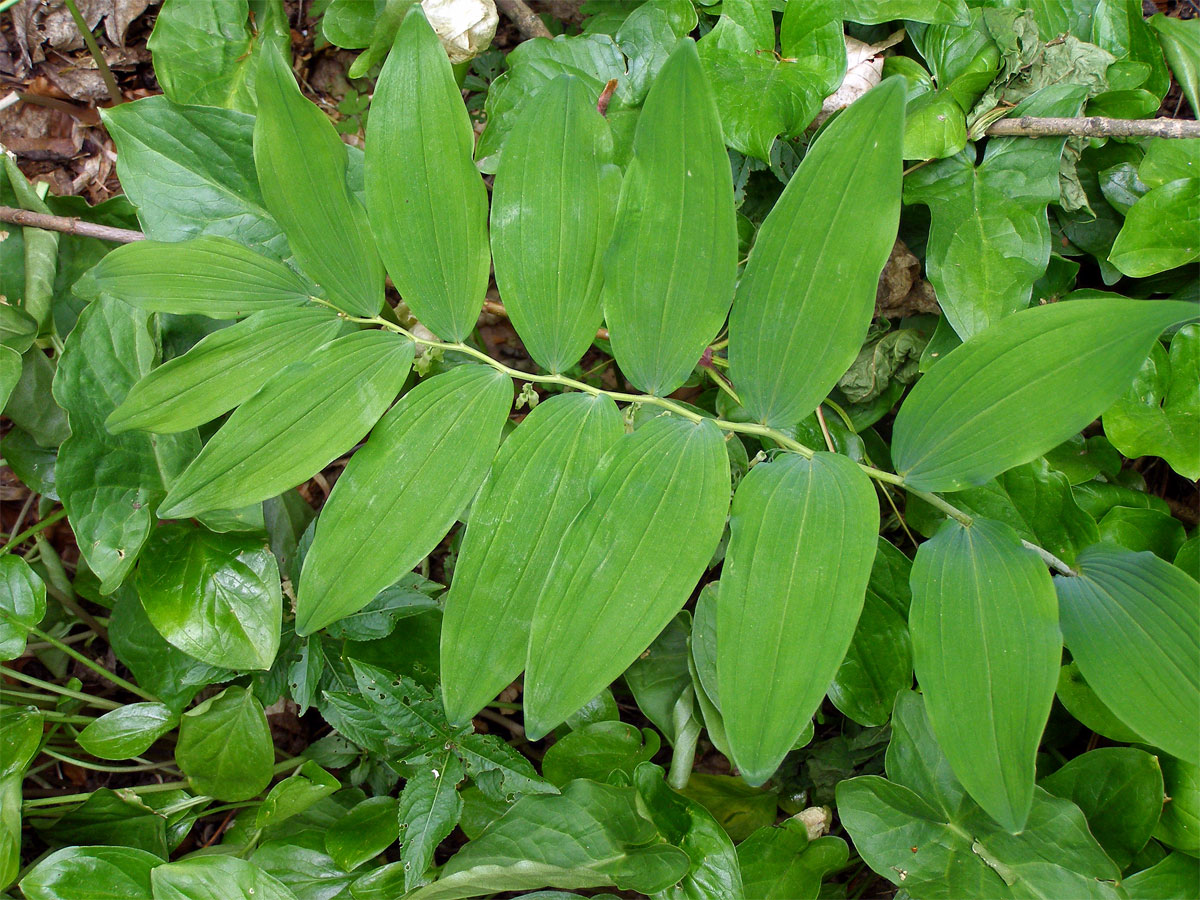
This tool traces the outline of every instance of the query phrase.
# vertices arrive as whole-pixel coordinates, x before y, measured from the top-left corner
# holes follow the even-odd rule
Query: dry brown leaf
[[[813,124],[817,126],[836,111],[846,107],[881,81],[884,51],[902,41],[906,34],[902,28],[877,44],[867,44],[848,35],[844,37],[847,56],[847,71],[839,88],[824,100],[821,110]]]

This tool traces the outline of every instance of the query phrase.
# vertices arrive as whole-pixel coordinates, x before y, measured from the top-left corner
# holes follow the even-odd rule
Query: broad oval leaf
[[[507,141],[492,191],[491,236],[497,285],[513,323],[534,360],[552,372],[561,372],[577,362],[592,342],[601,320],[602,257],[610,239],[620,185],[620,170],[611,165],[613,137],[605,120],[598,112],[587,84],[566,74],[555,79],[530,100]]]
[[[234,686],[228,688],[185,713],[181,720],[175,758],[194,791],[224,801],[234,802],[248,799],[262,792],[271,781],[274,752],[270,730],[262,705],[248,689]]]
[[[0,660],[16,659],[24,653],[28,632],[26,626],[37,626],[46,615],[46,585],[24,559],[15,554],[0,555]]]
[[[1135,277],[1145,277],[1190,263],[1200,258],[1200,242],[1196,235],[1195,223],[1200,217],[1200,179],[1192,177],[1176,180],[1154,188],[1137,201],[1129,211],[1109,255],[1110,260],[1122,273]]]
[[[296,895],[290,888],[252,863],[234,856],[220,855],[207,855],[188,858],[158,866],[151,874],[155,900],[209,900],[213,898],[245,898],[255,900],[297,900]]]
[[[174,728],[178,721],[178,715],[164,703],[152,702],[128,704],[99,717],[86,726],[76,739],[79,745],[90,754],[101,759],[120,760],[138,756],[151,746],[157,738]]]
[[[1098,545],[1081,552],[1077,561],[1078,577],[1056,576],[1064,640],[1090,687],[1119,720],[1154,745],[1194,766],[1200,764],[1200,603],[1200,587],[1187,573],[1148,552],[1135,553],[1110,545]]]
[[[422,323],[445,340],[464,340],[476,323],[488,284],[490,260],[487,229],[487,191],[472,159],[474,133],[447,55],[419,5],[415,3],[397,32],[395,42],[379,76],[367,128],[365,164],[366,196],[370,222],[389,275],[406,303]]]
[[[564,532],[589,499],[589,481],[604,453],[624,434],[622,419],[614,403],[604,395],[561,394],[540,403],[502,445],[483,488],[472,507],[446,603],[441,633],[441,675],[447,715],[452,723],[464,724],[519,674],[525,663],[530,624],[542,586],[546,581]]]
[[[456,367],[415,387],[380,421],[364,448],[355,454],[338,481],[317,523],[315,539],[303,565],[297,602],[296,632],[303,637],[361,608],[432,551],[474,495],[494,455],[512,398],[512,381],[490,367],[469,364]]]
[[[1062,648],[1053,583],[1041,559],[1021,546],[1019,535],[1005,524],[977,518],[970,527],[951,520],[918,549],[911,576],[913,599],[909,619],[915,669],[935,735],[958,779],[984,810],[1009,831],[1021,831],[1033,800],[1036,754],[1055,694]]]
[[[398,799],[388,796],[375,796],[360,802],[332,825],[325,833],[325,844],[327,852],[344,870],[351,870],[381,853],[398,839]]]
[[[1195,305],[1176,301],[1137,301],[1118,298],[1074,300],[1036,307],[1006,317],[952,351],[918,382],[896,416],[892,454],[897,470],[912,488],[930,491],[955,490],[983,482],[1005,470],[1031,460],[1061,444],[1102,413],[1125,391],[1162,329],[1197,316]]]
[[[899,219],[905,90],[903,79],[892,79],[869,92],[846,109],[815,142],[761,227],[740,282],[730,316],[730,371],[746,408],[755,420],[774,426],[789,427],[811,414],[857,357],[873,313],[877,281],[894,243]]]
[[[162,433],[181,432],[212,420],[249,399],[272,375],[336,337],[344,325],[330,309],[313,305],[307,308],[268,309],[255,313],[243,321],[208,335],[183,355],[170,360],[141,379],[106,420],[105,427],[113,434],[133,429]]]
[[[234,669],[269,669],[278,651],[282,616],[282,600],[278,567],[274,556],[262,538],[238,533],[217,534],[188,524],[172,523],[158,528],[148,542],[136,575],[137,592],[153,626],[166,640],[189,655],[211,665]]]
[[[828,697],[837,709],[858,724],[870,727],[880,726],[887,723],[897,692],[911,688],[913,676],[911,642],[906,621],[897,610],[873,591],[868,589],[853,639],[828,689]]]
[[[234,509],[264,500],[306,480],[361,439],[392,402],[406,380],[413,356],[413,342],[388,331],[366,330],[335,339],[273,376],[257,394],[238,408],[175,483],[157,513],[163,518],[181,518],[216,509]]]
[[[752,785],[760,785],[772,775],[817,710],[851,642],[862,607],[875,553],[879,521],[878,502],[870,480],[850,458],[830,453],[816,453],[811,460],[792,453],[753,468],[737,487],[730,516],[730,540],[717,599],[717,670],[721,711],[733,759],[741,775]]]
[[[554,570],[538,601],[531,630],[525,685],[525,727],[531,738],[540,738],[607,687],[646,649],[688,599],[719,541],[729,503],[729,463],[721,432],[709,421],[694,422],[663,415],[618,440],[603,458],[593,479],[591,499],[566,531]]]
[[[113,249],[74,285],[75,293],[87,300],[106,294],[145,311],[185,315],[191,314],[220,319],[240,318],[258,310],[275,309],[282,304],[296,305],[307,302],[311,292],[308,284],[286,265],[225,237],[203,236],[175,243],[139,241]]]
[[[19,883],[26,900],[127,900],[152,896],[151,871],[164,861],[148,851],[122,846],[81,846],[61,849],[43,858]]]
[[[723,324],[732,300],[737,259],[737,237],[731,172],[716,106],[693,41],[685,38],[669,57],[652,84],[637,125],[631,159],[622,184],[613,240],[604,259],[603,303],[614,355],[623,373],[640,389],[663,397],[678,388],[693,370],[704,350]]]
[[[278,46],[269,43],[261,48],[256,81],[258,107],[253,136],[254,162],[265,205],[282,228],[301,268],[314,279],[332,302],[345,312],[360,316],[376,316],[383,304],[383,270],[363,205],[351,195],[346,179],[347,151],[328,117],[301,94],[288,64]]]

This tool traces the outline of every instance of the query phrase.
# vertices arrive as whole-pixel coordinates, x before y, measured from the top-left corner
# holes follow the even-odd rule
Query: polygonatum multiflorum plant
[[[988,258],[972,259],[975,225],[958,210],[964,190],[992,197],[1003,184],[1018,223],[1023,203],[1058,190],[1062,138],[991,137],[979,162],[965,149],[904,178],[914,108],[910,79],[890,76],[822,125],[747,247],[730,161],[719,56],[685,36],[657,61],[633,125],[608,120],[593,77],[557,73],[524,97],[489,150],[490,190],[475,163],[476,138],[447,54],[418,4],[403,16],[374,91],[363,152],[346,146],[325,114],[301,93],[279,41],[264,42],[253,57],[254,115],[151,98],[105,112],[127,189],[149,238],[111,250],[74,285],[85,305],[63,348],[52,391],[71,428],[57,458],[55,486],[105,606],[114,649],[142,686],[121,682],[144,699],[88,723],[78,744],[101,759],[131,759],[178,726],[177,761],[192,793],[104,798],[164,817],[168,834],[200,797],[251,806],[215,853],[164,863],[171,847],[70,846],[39,864],[21,883],[27,897],[72,897],[69,881],[89,866],[165,897],[193,897],[200,884],[238,896],[311,896],[266,874],[292,851],[283,823],[303,813],[327,831],[309,850],[338,870],[336,896],[453,898],[524,889],[616,887],[661,897],[814,896],[822,872],[845,865],[845,843],[766,823],[738,845],[686,788],[701,726],[748,791],[787,778],[788,753],[809,743],[825,697],[865,734],[891,721],[885,772],[841,780],[836,811],[863,862],[916,897],[1136,896],[1119,883],[1151,836],[1173,849],[1154,877],[1188,883],[1196,821],[1160,824],[1164,774],[1183,790],[1200,766],[1200,587],[1182,566],[1114,541],[1063,492],[1088,479],[1045,462],[1147,380],[1147,357],[1195,367],[1196,304],[1081,291],[1032,309]],[[830,396],[868,342],[879,278],[897,237],[902,201],[930,207],[929,267],[946,315],[885,440],[857,436],[887,412],[844,411]],[[286,694],[303,710],[314,705],[336,733],[276,766],[261,700]],[[1039,752],[1056,697],[1099,734],[1125,744],[1082,755],[1041,780]],[[540,767],[471,723],[519,680],[524,741],[557,736]],[[499,298],[532,363],[521,369],[502,363],[472,336],[493,272]],[[10,718],[0,784],[6,803],[38,749],[43,712]],[[620,678],[674,749],[669,775],[652,763],[660,738],[600,715]],[[5,621],[44,638],[45,588],[15,556],[3,558],[10,593],[31,598]],[[1139,173],[1166,185],[1193,178],[1194,146],[1158,140]],[[911,564],[878,533],[903,497],[928,527]],[[1015,113],[1074,115],[1087,97],[1080,85],[1051,84],[1022,100]],[[1137,834],[1105,824],[1110,776],[1154,814]],[[345,462],[317,517],[293,490],[339,460]],[[161,228],[159,187],[194,198],[191,226]],[[368,642],[391,635],[398,623],[421,663],[408,669]],[[628,383],[590,378],[579,363],[599,342]],[[198,146],[225,161],[226,181],[188,175]],[[355,764],[374,797],[350,797],[328,770]],[[700,371],[717,392],[704,406],[671,397]],[[430,580],[428,558],[452,533],[446,591]],[[433,853],[458,824],[471,839],[447,862]],[[181,323],[211,322],[161,363]],[[669,655],[682,659],[684,686],[660,690]],[[1128,273],[1156,249],[1125,246]],[[236,683],[188,708],[204,684]],[[789,878],[779,874],[782,858],[808,860]],[[398,842],[397,859],[360,869]]]

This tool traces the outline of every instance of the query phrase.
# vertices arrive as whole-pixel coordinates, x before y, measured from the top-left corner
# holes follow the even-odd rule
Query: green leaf
[[[947,24],[966,24],[969,18],[966,0],[842,0],[844,18],[849,21],[865,24],[875,24],[900,19],[907,19],[916,22]]]
[[[632,156],[622,183],[613,240],[604,258],[604,308],[614,354],[623,373],[641,390],[664,397],[684,382],[723,323],[732,300],[737,258],[737,236],[730,166],[721,135],[719,115],[693,42],[684,38],[653,82],[635,132]]]
[[[746,897],[761,900],[816,900],[822,879],[826,874],[842,869],[848,861],[848,847],[840,837],[824,836],[810,842],[804,825],[794,818],[786,820],[780,825],[760,828],[738,845],[737,850]]]
[[[85,300],[107,295],[149,312],[202,315],[219,319],[239,318],[259,310],[278,309],[281,305],[306,303],[311,289],[296,273],[279,262],[222,236],[203,236],[175,243],[140,241],[121,246],[107,255],[75,284],[75,292]]]
[[[682,607],[711,558],[723,529],[729,494],[728,458],[721,433],[711,424],[666,416],[654,419],[615,442],[602,459],[592,482],[591,498],[566,531],[552,574],[538,601],[531,632],[524,701],[525,729],[532,739],[542,737],[619,676]]]
[[[254,51],[261,41],[269,41],[284,51],[290,49],[290,37],[281,4],[272,1],[256,7],[257,12],[265,7],[266,14],[258,32],[249,27],[249,5],[246,0],[191,0],[166,4],[156,20],[146,48],[153,52],[155,75],[165,94],[175,103],[225,107],[252,113],[255,107],[254,75],[258,56]]]
[[[472,508],[447,601],[441,634],[443,695],[451,722],[465,723],[514,679],[525,665],[530,625],[539,594],[549,572],[563,533],[589,499],[589,481],[603,454],[625,433],[621,417],[610,398],[575,393],[558,395],[539,403],[503,445]]]
[[[672,619],[646,651],[625,670],[624,679],[639,708],[673,746],[680,737],[675,712],[684,694],[691,685],[691,678],[688,668],[688,642],[690,614],[684,612]],[[686,708],[690,709],[691,702],[689,698]]]
[[[1110,857],[1123,869],[1127,868],[1134,857],[1146,844],[1162,813],[1164,801],[1163,777],[1157,759],[1144,751],[1133,748],[1108,747],[1090,751],[1069,761],[1060,769],[1040,782],[1041,786],[1052,794],[1070,800],[1082,809],[1092,832]]]
[[[182,518],[210,510],[236,508],[259,502],[305,481],[359,441],[391,404],[406,380],[413,355],[413,342],[388,331],[370,330],[353,333],[329,342],[273,376],[254,397],[240,405],[175,483],[157,513],[164,518]]]
[[[256,900],[297,900],[296,896],[287,886],[252,863],[232,856],[210,855],[185,859],[159,866],[151,874],[155,900],[208,900],[219,897],[252,897]]]
[[[17,876],[21,868],[22,852],[22,785],[26,770],[39,752],[43,743],[44,717],[41,712],[29,708],[13,712],[9,710],[0,713],[0,885],[7,887]]]
[[[284,260],[291,253],[281,228],[265,207],[254,167],[251,142],[255,118],[237,111],[206,107],[177,106],[161,95],[102,110],[103,121],[118,150],[117,168],[123,190],[136,207],[143,230],[151,240],[176,242],[205,235],[224,236]]]
[[[423,382],[403,397],[377,425],[365,447],[356,453],[339,479],[318,521],[314,543],[304,562],[297,603],[296,632],[303,637],[365,606],[373,596],[413,567],[436,546],[476,492],[499,443],[501,430],[512,401],[512,382],[489,367],[464,364]]]
[[[1172,853],[1156,865],[1128,877],[1123,883],[1130,900],[1170,900],[1175,897],[1200,895],[1200,871],[1194,858],[1182,853]]]
[[[1194,234],[1194,224],[1200,216],[1200,178],[1184,178],[1152,189],[1136,202],[1129,211],[1109,255],[1109,260],[1124,274],[1135,277],[1144,277],[1193,262],[1200,258],[1200,242]]]
[[[218,534],[184,523],[171,523],[158,528],[150,538],[137,573],[136,588],[149,619],[166,640],[193,657],[211,665],[234,669],[269,669],[279,648],[282,613],[282,599],[277,561],[259,536],[238,533]]]
[[[710,774],[693,771],[684,786],[679,792],[700,804],[710,812],[730,838],[736,842],[744,841],[756,830],[774,824],[777,814],[779,795],[769,790],[750,787],[741,777]]]
[[[341,787],[340,782],[318,764],[310,760],[305,762],[297,772],[274,785],[257,810],[255,818],[255,827],[260,829],[276,825],[303,812],[323,798],[332,794]]]
[[[253,135],[254,162],[265,205],[283,229],[302,269],[313,278],[338,308],[357,316],[376,316],[383,304],[383,270],[364,208],[351,194],[346,180],[347,152],[329,118],[301,94],[287,62],[277,46],[265,45],[258,63],[256,87],[259,104]]]
[[[1158,757],[1162,769],[1166,794],[1173,799],[1164,806],[1162,815],[1153,836],[1167,845],[1195,857],[1200,855],[1200,768],[1169,756]]]
[[[1010,831],[1020,831],[1025,825],[1033,795],[1036,754],[1053,700],[1061,655],[1054,586],[1042,561],[1020,545],[1018,534],[1005,524],[977,518],[969,528],[951,520],[918,549],[912,572],[913,600],[910,617],[914,665],[935,733],[957,777],[984,810]]]
[[[288,833],[287,837],[268,841],[260,845],[249,857],[249,861],[291,889],[299,900],[320,900],[341,895],[346,896],[346,887],[357,877],[340,867],[323,849],[324,829],[328,820],[322,813],[315,812],[312,820],[300,821],[273,833]],[[341,805],[330,800],[332,810],[340,811]],[[354,790],[346,792],[357,794]]]
[[[897,692],[911,688],[913,675],[911,642],[906,621],[890,604],[868,588],[852,641],[828,689],[829,698],[836,708],[853,721],[868,727],[884,725],[887,721]]]
[[[1172,516],[1157,509],[1134,508],[1117,505],[1110,509],[1099,522],[1099,541],[1120,545],[1126,549],[1137,551],[1149,550],[1167,561],[1173,561],[1184,542],[1186,536],[1183,524]]]
[[[872,315],[878,278],[895,240],[899,211],[904,92],[903,79],[894,79],[868,93],[835,119],[813,145],[759,231],[737,291],[730,318],[730,370],[748,412],[756,420],[773,426],[790,427],[811,413],[856,359]],[[820,349],[814,349],[805,337],[815,333],[824,335]]]
[[[378,796],[362,800],[326,831],[325,846],[331,857],[344,869],[349,871],[370,860],[391,846],[398,839],[398,799],[387,796]]]
[[[72,807],[55,821],[33,820],[32,825],[38,829],[44,840],[57,845],[89,845],[103,843],[131,847],[153,853],[164,861],[168,857],[167,816],[150,807],[135,794],[114,792],[105,787],[92,792],[85,802]]]
[[[1072,662],[1061,667],[1056,693],[1058,699],[1069,713],[1088,729],[1112,740],[1127,743],[1135,742],[1140,739],[1138,735],[1122,723],[1099,699],[1083,677],[1076,663]]]
[[[424,881],[423,876],[433,860],[434,851],[456,826],[462,814],[463,804],[456,788],[465,776],[462,764],[453,751],[446,750],[423,763],[418,771],[407,780],[399,798],[398,817],[400,841],[400,861],[404,864],[405,878],[404,889],[409,892]]]
[[[87,725],[76,739],[79,745],[90,754],[101,759],[120,760],[138,756],[146,750],[161,736],[174,728],[178,723],[178,715],[166,704],[155,701],[129,704],[107,713]]]
[[[1193,21],[1170,17],[1160,13],[1148,19],[1148,25],[1154,29],[1170,68],[1193,110],[1200,108],[1200,26]]]
[[[492,193],[491,234],[498,289],[511,319],[534,360],[553,373],[560,372],[575,364],[591,344],[602,318],[600,297],[602,256],[609,243],[620,185],[620,170],[611,165],[613,139],[584,82],[566,74],[555,79],[533,99],[522,114],[507,143],[508,150],[497,171]]]
[[[27,900],[142,900],[152,895],[151,871],[162,863],[162,859],[146,851],[118,846],[65,847],[45,857],[21,880],[20,887]]]
[[[551,783],[561,788],[576,778],[588,778],[600,782],[609,782],[612,772],[621,772],[631,779],[635,768],[641,763],[652,758],[659,748],[660,742],[656,733],[649,729],[640,730],[634,726],[618,721],[602,721],[588,724],[563,736],[547,751],[542,761],[543,776]]]
[[[176,762],[187,777],[193,790],[219,800],[233,802],[252,798],[264,790],[271,780],[274,753],[270,731],[264,711],[258,700],[243,687],[228,688],[185,713],[182,718],[175,753]]]
[[[473,131],[446,53],[418,4],[414,5],[397,32],[395,43],[380,75],[367,128],[366,175],[368,213],[388,272],[407,305],[426,326],[445,340],[463,340],[475,325],[486,292],[489,273],[486,189],[472,161]]]
[[[958,154],[966,145],[967,137],[965,117],[962,109],[954,95],[947,90],[926,92],[910,100],[906,108],[903,148],[903,158],[910,160],[940,159]]]
[[[1085,678],[1101,701],[1126,725],[1150,742],[1194,766],[1200,763],[1200,611],[1196,605],[1197,585],[1185,572],[1147,552],[1133,553],[1108,545],[1098,545],[1082,553],[1077,561],[1078,577],[1056,577],[1064,639]]]
[[[104,424],[111,434],[134,429],[164,434],[187,430],[216,418],[252,397],[270,377],[289,364],[298,361],[337,335],[343,326],[330,309],[316,307],[263,310],[234,325],[209,334],[184,354],[155,369],[132,388],[122,404],[110,415]]]
[[[37,626],[46,615],[46,587],[42,580],[21,557],[15,554],[0,555],[0,660],[11,660],[21,656],[25,651],[28,632],[26,626]]]
[[[67,412],[72,434],[61,446],[56,466],[57,489],[68,512],[83,557],[100,580],[100,593],[110,593],[130,572],[154,522],[153,511],[166,494],[165,484],[171,482],[196,452],[198,442],[195,432],[155,437],[144,434],[110,435],[102,424],[135,383],[149,371],[159,355],[150,315],[115,300],[102,298],[88,305],[68,339],[54,381],[54,397]]]
[[[1006,469],[1027,462],[1059,445],[1107,409],[1124,392],[1161,330],[1195,316],[1194,306],[1179,302],[1108,298],[1074,300],[1025,310],[1008,317],[956,348],[918,382],[902,405],[895,422],[892,457],[907,485],[922,490],[946,491],[981,484]]]

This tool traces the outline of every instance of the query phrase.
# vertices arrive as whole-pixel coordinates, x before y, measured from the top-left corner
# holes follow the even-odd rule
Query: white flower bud
[[[422,0],[421,4],[430,24],[438,35],[452,63],[457,64],[471,59],[487,49],[493,39],[498,23],[498,14],[493,0]]]

